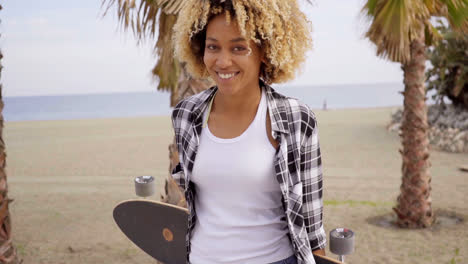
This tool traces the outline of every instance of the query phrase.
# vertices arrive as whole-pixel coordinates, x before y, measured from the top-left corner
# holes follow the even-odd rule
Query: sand
[[[135,197],[132,179],[139,175],[152,175],[156,177],[160,192],[168,167],[168,145],[172,138],[172,131],[169,117],[136,118],[53,121],[7,122],[4,135],[7,146],[7,166],[9,189],[9,196],[14,199],[10,209],[12,215],[14,244],[25,263],[65,263],[69,264],[86,263],[155,263],[155,261],[137,248],[119,231],[112,218],[112,209],[120,201]],[[400,146],[398,135],[387,131],[385,127],[389,119],[392,108],[315,111],[318,117],[323,158],[325,194],[324,224],[327,233],[335,227],[348,227],[356,233],[356,251],[346,259],[348,263],[462,263],[468,259],[468,228],[467,220],[458,225],[422,230],[405,230],[379,227],[369,223],[370,218],[389,214],[399,192],[401,159],[398,150]],[[457,169],[458,165],[468,164],[468,154],[452,154],[431,150],[433,196],[433,208],[448,210],[468,218],[468,174]],[[335,256],[327,249],[328,256]]]

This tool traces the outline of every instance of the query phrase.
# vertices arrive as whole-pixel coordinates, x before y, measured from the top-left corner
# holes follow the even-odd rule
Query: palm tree
[[[156,63],[151,73],[159,80],[157,89],[161,91],[169,91],[171,94],[170,105],[173,106],[182,99],[199,92],[209,87],[211,82],[205,80],[195,79],[190,76],[186,70],[183,64],[176,60],[173,55],[172,36],[172,29],[177,19],[177,15],[181,8],[183,0],[141,0],[137,4],[135,0],[103,0],[102,5],[107,5],[104,16],[112,6],[117,5],[117,13],[119,21],[125,30],[130,29],[135,35],[138,41],[149,39],[153,40],[157,37],[154,47],[155,54],[157,54]],[[173,141],[169,146],[169,158],[170,160],[169,173],[165,183],[165,195],[160,196],[162,201],[183,206],[186,206],[184,195],[173,180],[171,176],[171,172],[178,162],[178,155],[174,137]]]
[[[3,138],[3,114],[2,114],[4,105],[2,97],[2,86],[0,83],[0,263],[5,264],[14,264],[19,263],[16,252],[16,249],[13,247],[11,233],[11,220],[9,210],[9,204],[11,201],[8,197],[8,193],[7,178],[5,170],[6,162],[5,144]],[[0,50],[0,78],[2,69],[1,60],[3,56]],[[2,6],[0,4],[0,10],[2,10]]]
[[[403,119],[401,129],[402,148],[400,152],[402,156],[402,181],[396,207],[392,208],[397,213],[397,223],[400,227],[417,228],[431,227],[435,218],[432,207],[431,196],[431,179],[430,172],[427,109],[425,102],[425,77],[426,45],[440,38],[439,32],[431,25],[430,20],[432,16],[445,17],[453,28],[466,32],[468,31],[468,4],[466,0],[367,0],[361,12],[369,19],[369,27],[365,36],[377,46],[377,55],[401,64],[404,72],[404,102]]]

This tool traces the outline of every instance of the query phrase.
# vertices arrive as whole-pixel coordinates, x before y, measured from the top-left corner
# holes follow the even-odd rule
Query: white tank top
[[[202,130],[199,144],[191,179],[195,184],[196,197],[194,202],[197,215],[197,221],[191,237],[191,245],[190,262],[194,264],[247,263],[255,263],[262,264],[275,262],[293,255],[292,246],[288,236],[288,229],[281,200],[282,196],[279,185],[276,179],[274,166],[275,150],[267,137],[266,124],[267,105],[265,93],[262,89],[262,94],[255,118],[249,126],[240,136],[229,139],[218,138],[211,133],[207,125]],[[210,106],[204,114],[206,118],[210,110]]]

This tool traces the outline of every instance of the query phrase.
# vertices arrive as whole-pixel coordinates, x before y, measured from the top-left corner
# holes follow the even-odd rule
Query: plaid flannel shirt
[[[260,81],[260,85],[266,90],[268,107],[271,123],[272,135],[279,143],[275,158],[274,164],[276,175],[283,197],[283,206],[285,213],[293,248],[299,264],[311,264],[315,262],[311,251],[326,247],[326,236],[322,223],[323,213],[321,156],[318,138],[317,122],[314,114],[307,106],[296,99],[286,97],[278,93],[274,89]],[[203,123],[203,114],[218,88],[213,87],[200,93],[179,102],[172,113],[172,120],[175,133],[176,144],[178,148],[180,162],[172,172],[172,176],[178,184],[184,191],[189,212],[188,231],[186,236],[187,256],[187,263],[189,263],[190,243],[190,237],[196,222],[196,211],[194,207],[195,189],[190,179],[196,156]]]

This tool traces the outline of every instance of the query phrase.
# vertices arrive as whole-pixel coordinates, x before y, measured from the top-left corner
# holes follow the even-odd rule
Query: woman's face
[[[248,91],[244,89],[252,89],[258,86],[259,77],[262,58],[261,49],[252,41],[247,41],[241,34],[235,19],[231,19],[231,23],[227,23],[225,14],[223,13],[211,19],[207,26],[204,54],[204,63],[210,75],[217,85],[220,92],[227,94],[239,94]]]

